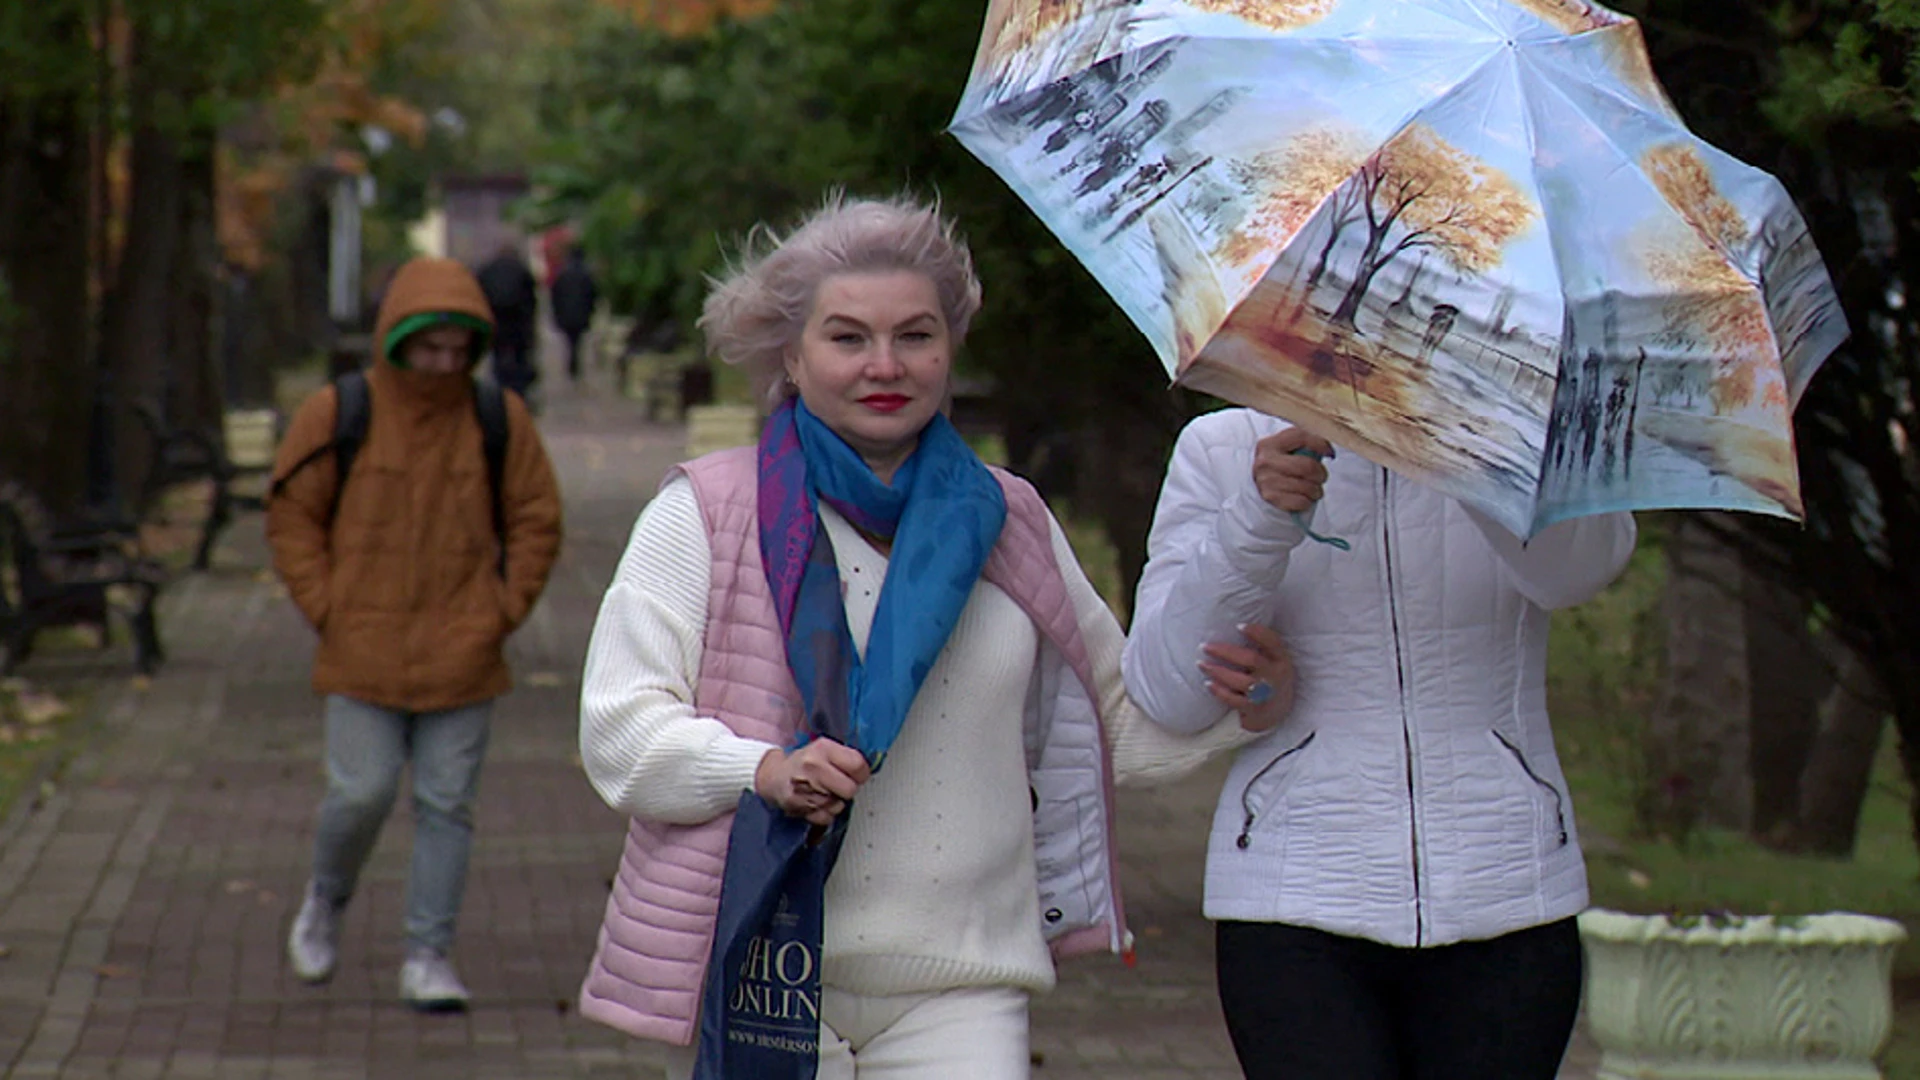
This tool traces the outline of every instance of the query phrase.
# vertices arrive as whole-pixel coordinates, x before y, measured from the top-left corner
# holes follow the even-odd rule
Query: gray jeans
[[[479,774],[488,741],[492,701],[441,712],[413,713],[376,706],[340,695],[329,695],[325,707],[327,790],[320,809],[314,850],[313,881],[317,894],[340,908],[350,899],[379,833],[397,798],[402,771],[411,759],[415,829],[403,928],[409,945],[444,953],[450,948],[466,882]]]

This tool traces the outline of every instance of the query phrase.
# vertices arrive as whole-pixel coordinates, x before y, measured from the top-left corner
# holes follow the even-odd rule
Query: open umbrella
[[[1484,510],[1523,538],[1562,518],[1615,509],[1711,507],[1801,515],[1789,414],[1809,378],[1848,332],[1827,274],[1800,216],[1778,181],[1708,146],[1687,130],[1654,78],[1637,23],[1582,0],[991,0],[982,42],[951,131],[1029,204],[1127,312],[1180,383],[1280,416]]]

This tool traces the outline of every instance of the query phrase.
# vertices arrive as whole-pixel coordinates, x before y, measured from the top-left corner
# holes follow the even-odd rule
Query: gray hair
[[[967,246],[937,207],[902,195],[887,199],[851,199],[836,192],[784,237],[763,224],[752,229],[739,260],[724,277],[713,279],[699,322],[709,352],[728,364],[740,367],[766,386],[769,400],[776,402],[792,393],[780,380],[786,357],[799,338],[822,282],[837,274],[903,270],[922,274],[934,284],[954,346],[960,346],[983,297]]]

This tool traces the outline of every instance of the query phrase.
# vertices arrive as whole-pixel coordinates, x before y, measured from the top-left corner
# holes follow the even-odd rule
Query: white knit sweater
[[[974,985],[1007,985],[1039,990],[1053,985],[1053,968],[1040,929],[1023,730],[1024,711],[1040,655],[1040,635],[1019,606],[994,585],[981,581],[925,682],[882,769],[857,795],[845,846],[827,890],[824,977],[827,984],[861,994],[911,993]],[[637,818],[683,824],[707,821],[733,808],[772,745],[736,736],[719,720],[696,715],[691,703],[701,663],[711,568],[710,545],[692,486],[683,476],[670,482],[640,516],[598,618],[588,653],[582,697],[581,752],[590,779],[608,805]],[[1123,781],[1148,782],[1182,775],[1218,751],[1242,745],[1250,738],[1229,718],[1196,737],[1173,736],[1144,719],[1126,698],[1120,671],[1123,638],[1115,619],[1086,579],[1057,523],[1052,530],[1055,552],[1075,606],[1107,718],[1117,771]],[[822,510],[843,582],[850,633],[863,654],[888,562],[829,507]]]

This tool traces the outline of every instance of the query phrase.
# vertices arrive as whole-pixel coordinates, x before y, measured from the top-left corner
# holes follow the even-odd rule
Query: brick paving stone
[[[306,684],[313,640],[270,575],[258,516],[247,517],[223,540],[213,571],[184,578],[168,590],[161,611],[171,659],[149,686],[126,678],[120,653],[38,658],[30,674],[57,689],[90,688],[94,738],[53,792],[0,824],[0,1030],[0,1073],[12,1077],[202,1080],[466,1080],[660,1076],[662,1051],[582,1020],[573,1008],[621,841],[622,823],[596,799],[577,764],[576,709],[580,669],[594,614],[638,510],[681,450],[681,430],[642,423],[635,409],[592,381],[586,394],[556,385],[541,422],[566,495],[568,542],[546,597],[508,647],[520,687],[500,705],[481,790],[469,890],[454,956],[476,997],[469,1016],[418,1016],[395,1001],[411,816],[403,798],[346,913],[339,972],[326,987],[303,986],[284,969],[282,935],[300,898],[321,782],[319,705]],[[1219,768],[1170,789],[1121,793],[1122,874],[1139,949],[1136,967],[1102,957],[1063,966],[1057,990],[1035,1001],[1033,1038],[1039,1080],[1225,1080],[1238,1075],[1212,990],[1212,931],[1198,912],[1204,840]]]

